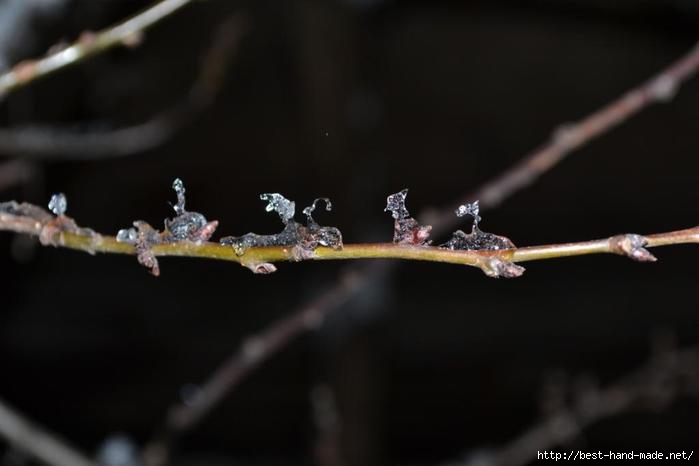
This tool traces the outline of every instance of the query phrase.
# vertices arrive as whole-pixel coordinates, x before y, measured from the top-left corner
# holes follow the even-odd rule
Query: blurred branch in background
[[[0,434],[10,443],[11,447],[19,450],[42,463],[55,466],[96,466],[97,464],[75,450],[62,440],[55,437],[51,434],[31,423],[0,400]]]
[[[20,55],[26,49],[35,47],[37,42],[37,24],[42,20],[55,17],[68,8],[70,0],[6,0],[0,3],[0,72],[3,72],[11,67],[16,57]]]
[[[66,160],[103,158],[129,155],[147,150],[162,144],[193,120],[211,105],[223,83],[227,69],[248,26],[248,19],[243,15],[234,15],[223,21],[214,32],[211,44],[203,57],[198,75],[186,96],[170,108],[158,114],[148,121],[134,126],[105,131],[85,132],[52,126],[31,126],[0,129],[0,155],[10,155],[26,159],[62,159]]]
[[[537,453],[565,446],[580,436],[584,430],[603,420],[639,409],[663,410],[680,397],[699,394],[699,346],[678,350],[671,338],[661,338],[655,346],[654,353],[649,362],[640,368],[620,378],[617,382],[606,388],[599,389],[586,378],[574,390],[572,404],[565,403],[566,393],[555,402],[552,412],[541,421],[533,425],[509,443],[499,448],[479,450],[464,460],[447,462],[444,466],[523,466],[537,459]]]
[[[336,286],[327,290],[319,297],[261,331],[258,337],[247,341],[265,342],[265,337],[274,336],[274,345],[255,345],[266,350],[257,352],[252,365],[249,360],[249,345],[244,344],[202,384],[200,396],[188,404],[176,404],[170,408],[163,429],[145,451],[158,451],[151,457],[165,459],[172,440],[196,426],[199,421],[209,413],[253,370],[295,338],[315,327],[306,322],[321,321],[343,303],[360,293],[369,285],[391,270],[390,265],[378,262],[366,267],[352,267],[342,272]],[[551,140],[524,157],[520,162],[483,186],[472,194],[454,203],[454,207],[466,200],[481,199],[481,208],[487,209],[496,207],[515,192],[531,184],[575,150],[594,140],[652,104],[658,102],[667,102],[676,93],[683,82],[695,75],[699,67],[699,47],[695,46],[691,51],[645,83],[629,91],[614,101],[575,124],[567,125],[555,132]],[[420,217],[425,223],[433,224],[433,230],[437,235],[449,230],[456,222],[452,206],[439,211],[427,209]],[[151,461],[150,465],[163,464],[158,461]]]
[[[85,32],[76,42],[69,46],[40,59],[23,61],[8,71],[0,75],[0,98],[17,89],[57,71],[80,62],[117,46],[131,46],[136,45],[141,41],[143,32],[150,27],[192,2],[192,0],[163,0],[156,3],[149,8],[121,23],[96,33]]]

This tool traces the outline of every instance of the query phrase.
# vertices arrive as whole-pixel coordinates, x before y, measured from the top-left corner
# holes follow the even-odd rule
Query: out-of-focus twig
[[[216,31],[209,48],[203,58],[198,76],[187,94],[182,100],[144,123],[133,126],[106,131],[79,132],[52,126],[32,126],[17,128],[0,128],[0,154],[30,159],[57,158],[68,160],[89,159],[124,156],[148,150],[161,144],[173,136],[180,129],[189,123],[211,105],[223,83],[226,70],[238,47],[241,37],[247,30],[247,18],[241,15],[235,15],[223,21]]]
[[[610,131],[651,104],[670,101],[677,93],[682,83],[694,76],[699,69],[699,44],[697,44],[688,53],[641,85],[627,92],[617,99],[577,122],[565,124],[556,129],[548,142],[526,155],[523,159],[481,187],[475,192],[455,202],[449,208],[438,211],[429,211],[422,217],[426,223],[433,225],[433,234],[437,235],[453,228],[459,220],[451,214],[455,207],[467,200],[479,199],[481,208],[487,209],[496,207],[513,194],[532,183],[560,162],[572,152]]]
[[[565,126],[554,133],[551,140],[529,154],[518,163],[470,195],[459,200],[455,205],[461,204],[466,200],[480,199],[484,209],[497,207],[503,200],[532,183],[575,150],[592,141],[655,102],[665,102],[676,93],[683,82],[696,74],[699,67],[699,47],[695,46],[691,51],[646,82],[575,124]],[[208,413],[256,367],[282,347],[278,343],[273,346],[275,351],[266,351],[253,367],[248,365],[245,350],[237,350],[226,363],[220,366],[202,386],[201,397],[189,404],[177,404],[170,408],[164,431],[170,433],[155,438],[150,445],[151,450],[165,452],[171,439],[192,428]],[[287,343],[308,330],[307,326],[299,323],[310,310],[321,320],[339,306],[332,303],[343,303],[360,292],[380,275],[390,270],[387,265],[378,263],[360,269],[350,268],[340,276],[352,276],[356,278],[349,282],[342,280],[333,288],[327,290],[316,300],[295,310],[288,316],[270,325],[261,335],[285,334],[283,342]],[[435,233],[440,234],[454,226],[453,206],[439,211],[427,211],[420,216],[423,221],[432,225]],[[324,307],[318,308],[319,302]]]
[[[147,9],[118,24],[96,33],[84,34],[73,44],[59,51],[40,59],[28,60],[19,63],[7,72],[0,75],[0,98],[19,88],[59,70],[82,61],[120,45],[130,45],[138,41],[145,30],[193,1],[194,0],[161,0]]]
[[[21,415],[0,400],[0,435],[5,439],[15,448],[29,455],[33,458],[45,464],[53,466],[96,466],[98,465],[70,446],[64,441],[57,438],[50,433],[33,424]]]
[[[342,421],[340,417],[334,392],[329,385],[322,383],[313,387],[311,394],[311,400],[312,416],[316,432],[315,434],[316,438],[313,446],[313,454],[316,466],[342,466],[346,464],[343,455],[341,440]]]
[[[575,439],[587,428],[598,422],[638,409],[647,408],[664,408],[679,396],[699,393],[699,347],[691,347],[683,350],[667,348],[654,356],[646,365],[623,377],[619,381],[604,389],[598,389],[593,386],[584,386],[570,406],[559,408],[544,419],[536,423],[510,442],[501,447],[490,450],[483,450],[462,461],[452,461],[444,464],[450,466],[522,466],[536,460],[538,452],[550,451]]]

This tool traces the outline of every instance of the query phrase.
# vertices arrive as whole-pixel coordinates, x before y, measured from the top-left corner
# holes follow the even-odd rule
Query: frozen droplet
[[[96,456],[99,463],[108,466],[136,466],[139,462],[137,446],[129,437],[121,433],[109,436],[100,446]]]
[[[479,215],[479,201],[477,200],[472,203],[468,203],[464,205],[460,205],[455,212],[458,217],[463,217],[467,215],[471,215],[474,220],[474,225],[477,226],[481,219]]]
[[[135,244],[138,238],[138,232],[133,228],[129,228],[127,229],[122,229],[118,231],[116,238],[118,242],[128,243],[131,244]]]
[[[276,211],[284,224],[288,223],[295,215],[295,203],[287,199],[282,195],[278,193],[265,193],[260,195],[260,199],[268,202],[266,209],[267,212]]]
[[[48,207],[56,216],[64,215],[67,209],[67,201],[66,197],[62,192],[57,194],[53,194],[49,202]]]
[[[185,194],[185,188],[183,182],[180,178],[176,178],[174,181],[172,186],[176,193],[177,197],[177,204],[173,206],[176,214],[180,215],[185,212],[185,201],[186,203]]]
[[[392,213],[393,218],[397,220],[409,217],[409,213],[405,206],[405,201],[407,196],[408,190],[407,188],[399,192],[388,196],[387,199],[387,203],[386,207],[384,211],[388,211]]]

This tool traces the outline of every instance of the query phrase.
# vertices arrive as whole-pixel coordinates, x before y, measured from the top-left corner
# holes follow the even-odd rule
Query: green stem
[[[155,257],[175,256],[203,258],[236,262],[257,271],[257,266],[285,261],[324,260],[397,259],[437,262],[479,267],[490,275],[499,276],[504,274],[493,268],[499,263],[514,263],[582,255],[606,253],[624,255],[640,261],[651,261],[656,259],[643,248],[699,242],[699,227],[689,229],[651,235],[643,237],[635,234],[616,235],[610,238],[581,242],[544,245],[502,250],[451,250],[438,247],[388,243],[347,244],[341,249],[319,247],[312,251],[301,250],[293,246],[252,247],[239,256],[232,247],[212,242],[197,243],[186,241],[171,243],[154,244],[149,248]],[[0,213],[0,230],[12,231],[39,237],[43,244],[95,253],[136,254],[136,248],[131,244],[119,242],[114,237],[97,234],[84,229],[65,230],[60,221],[66,217],[59,217],[48,221],[7,213]]]

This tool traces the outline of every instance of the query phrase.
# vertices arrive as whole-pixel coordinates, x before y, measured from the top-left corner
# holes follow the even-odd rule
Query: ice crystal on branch
[[[161,232],[155,229],[145,221],[138,220],[133,223],[134,228],[123,229],[119,230],[116,236],[117,241],[134,245],[136,250],[139,263],[149,268],[154,275],[159,275],[159,267],[157,259],[151,249],[154,245],[184,241],[189,241],[199,244],[208,240],[212,235],[218,225],[218,221],[208,222],[202,213],[187,211],[185,207],[186,201],[184,184],[181,179],[177,178],[172,185],[177,197],[177,203],[172,206],[176,216],[171,219],[165,219],[164,224],[165,229]]]
[[[207,222],[206,218],[201,213],[195,212],[188,212],[185,208],[185,189],[182,180],[178,178],[173,181],[173,188],[176,193],[178,202],[172,207],[177,215],[174,219],[165,219],[165,230],[164,239],[168,242],[182,241],[186,240],[196,242],[200,242],[207,241],[212,235],[218,225],[218,221]]]
[[[469,215],[473,217],[473,224],[471,233],[467,234],[461,230],[454,232],[451,239],[447,243],[440,245],[440,247],[453,250],[492,250],[511,249],[516,247],[511,240],[505,237],[481,231],[478,224],[482,220],[479,214],[479,202],[477,201],[459,206],[455,212],[458,217]]]
[[[419,224],[418,221],[411,217],[405,205],[408,189],[403,189],[402,191],[388,196],[385,211],[390,211],[394,220],[394,233],[393,242],[401,244],[424,245],[429,244],[428,238],[432,227],[428,225],[424,226]]]
[[[66,197],[62,192],[57,194],[53,194],[49,202],[48,207],[55,215],[59,216],[64,215],[67,209],[67,201]]]
[[[460,205],[455,212],[458,217],[463,217],[467,215],[471,215],[474,220],[474,226],[478,227],[478,223],[481,221],[481,217],[479,215],[479,201],[477,200],[472,203],[468,203],[464,205]]]
[[[265,209],[268,212],[276,211],[284,224],[288,224],[293,218],[295,214],[295,202],[289,200],[279,193],[265,193],[260,195],[260,200],[269,201]]]
[[[307,225],[300,224],[293,220],[295,212],[295,203],[289,200],[279,193],[266,193],[259,196],[262,200],[269,201],[265,209],[269,212],[276,211],[284,224],[284,228],[280,233],[271,235],[261,235],[251,232],[239,237],[225,237],[221,239],[221,244],[233,247],[238,255],[244,255],[248,249],[254,247],[287,246],[292,247],[299,258],[304,258],[319,246],[342,249],[342,234],[336,227],[321,226],[313,219],[312,214],[320,200],[325,203],[326,211],[330,211],[332,206],[328,198],[318,198],[309,206],[304,208],[303,212],[307,219]]]

